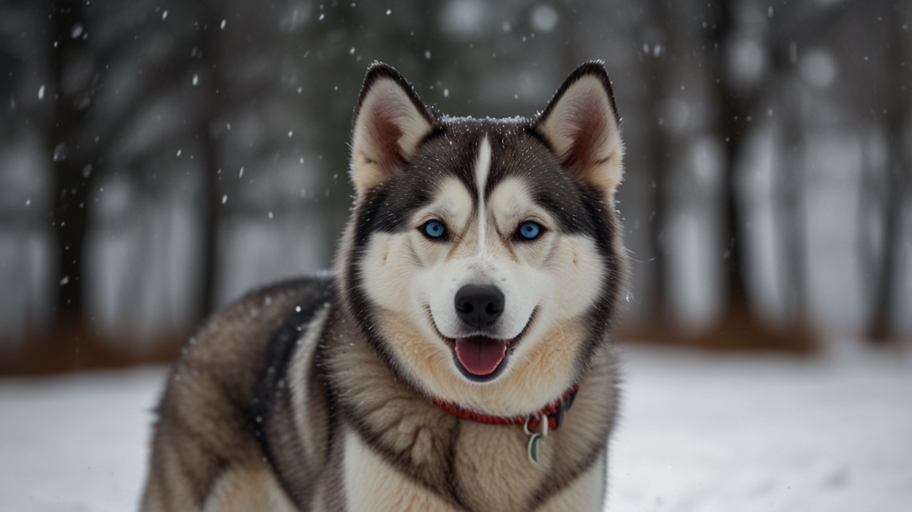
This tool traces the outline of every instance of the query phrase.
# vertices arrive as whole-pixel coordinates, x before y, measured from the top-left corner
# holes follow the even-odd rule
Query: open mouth
[[[508,348],[512,340],[497,339],[484,336],[472,336],[467,338],[455,338],[454,343],[455,357],[461,368],[473,376],[480,377],[485,377],[490,375],[498,369],[506,358]]]
[[[437,329],[429,309],[428,313],[431,323],[438,334],[454,352],[454,363],[461,374],[470,380],[477,382],[488,382],[494,380],[503,372],[507,365],[511,349],[515,347],[528,330],[534,319],[537,311],[537,307],[531,314],[527,323],[520,333],[512,339],[502,339],[481,335],[458,338],[450,338],[443,335]]]

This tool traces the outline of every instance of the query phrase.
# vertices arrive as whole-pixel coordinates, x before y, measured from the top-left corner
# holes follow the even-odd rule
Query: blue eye
[[[443,223],[437,220],[431,220],[424,224],[422,228],[423,233],[428,237],[432,239],[441,239],[446,233],[446,228]]]
[[[528,240],[533,240],[537,238],[541,233],[543,229],[541,225],[536,222],[532,221],[528,221],[523,223],[519,226],[518,233],[521,239]]]

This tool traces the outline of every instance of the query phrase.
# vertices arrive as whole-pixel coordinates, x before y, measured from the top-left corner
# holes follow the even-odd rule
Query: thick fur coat
[[[351,177],[358,195],[331,274],[278,284],[249,294],[209,321],[188,345],[172,371],[159,407],[148,480],[142,504],[143,511],[340,510],[540,511],[601,510],[606,486],[607,446],[617,407],[614,359],[608,335],[622,293],[625,259],[613,195],[621,180],[623,150],[610,82],[601,63],[586,63],[571,74],[542,113],[533,119],[485,120],[446,117],[424,105],[406,79],[382,63],[370,67],[354,114]],[[517,418],[539,425],[532,432],[518,424],[491,424]],[[439,405],[445,404],[493,421],[475,421]],[[543,409],[558,400],[561,417],[545,416]],[[575,389],[572,407],[564,397]]]

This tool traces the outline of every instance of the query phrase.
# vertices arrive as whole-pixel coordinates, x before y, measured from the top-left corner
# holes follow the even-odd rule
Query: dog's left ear
[[[595,186],[603,191],[607,199],[611,200],[621,180],[623,171],[622,167],[623,145],[620,137],[619,120],[608,75],[602,63],[598,61],[582,64],[566,79],[547,107],[533,123],[533,129],[549,143],[564,167],[574,178]]]
[[[432,130],[434,121],[432,114],[423,103],[407,80],[393,68],[385,64],[375,62],[368,69],[355,112],[353,127],[351,169],[352,179],[359,197],[373,187],[381,184],[403,169],[414,154],[420,142]]]

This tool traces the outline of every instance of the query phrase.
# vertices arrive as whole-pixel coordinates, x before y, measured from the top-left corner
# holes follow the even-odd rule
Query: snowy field
[[[624,398],[619,427],[611,443],[609,511],[828,511],[912,512],[912,357],[844,350],[810,361],[774,356],[707,355],[628,345],[624,351]],[[134,511],[145,472],[152,408],[162,382],[164,368],[146,368],[49,378],[0,380],[0,511]]]

